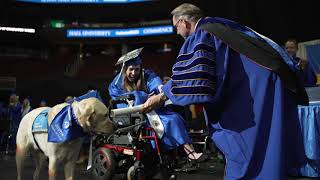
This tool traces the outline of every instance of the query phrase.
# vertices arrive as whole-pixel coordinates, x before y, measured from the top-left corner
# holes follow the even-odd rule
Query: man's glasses
[[[177,29],[177,25],[178,27],[179,23],[182,19],[180,19],[173,25],[175,29],[176,31]]]

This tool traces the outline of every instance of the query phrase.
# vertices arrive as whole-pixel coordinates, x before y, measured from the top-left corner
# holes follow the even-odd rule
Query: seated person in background
[[[142,48],[130,52],[122,56],[118,61],[116,65],[122,64],[122,68],[120,73],[115,77],[109,86],[109,93],[112,99],[128,94],[133,94],[135,97],[135,105],[143,104],[147,98],[151,95],[161,93],[161,89],[158,87],[161,87],[162,83],[161,79],[153,71],[142,69],[142,61],[139,55],[142,50]],[[208,157],[202,153],[196,153],[192,145],[191,144],[191,140],[189,136],[185,126],[184,121],[180,115],[172,111],[165,107],[159,107],[155,112],[159,117],[164,129],[163,133],[156,132],[162,144],[165,149],[175,149],[181,145],[185,146],[184,147],[184,151],[187,153],[189,160],[196,160],[199,162],[203,161]],[[126,107],[126,104],[119,104],[116,108],[121,108]]]
[[[286,51],[292,56],[295,61],[296,65],[301,71],[300,77],[299,77],[301,81],[304,85],[305,87],[309,87],[316,86],[317,80],[317,78],[311,66],[308,62],[307,60],[297,57],[296,54],[298,50],[298,44],[297,40],[293,39],[290,39],[286,41],[285,46]]]

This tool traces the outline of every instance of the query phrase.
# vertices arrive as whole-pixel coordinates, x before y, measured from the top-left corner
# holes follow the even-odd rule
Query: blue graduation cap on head
[[[141,58],[139,56],[142,50],[143,50],[143,46],[142,48],[139,48],[129,52],[121,56],[115,65],[123,64],[128,65],[132,65],[141,64],[142,62]]]
[[[142,64],[142,60],[139,56],[141,52],[143,49],[143,47],[142,47],[129,52],[121,56],[115,65],[117,65],[122,64],[122,65],[121,69],[120,74],[115,82],[116,85],[117,83],[120,78],[123,71],[124,66],[126,65],[126,66]]]

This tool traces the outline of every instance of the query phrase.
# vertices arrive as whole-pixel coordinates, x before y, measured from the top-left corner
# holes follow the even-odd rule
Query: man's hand
[[[143,110],[141,110],[145,113],[147,113],[162,106],[165,101],[165,98],[163,98],[164,94],[161,93],[157,95],[154,95],[148,98],[148,99],[143,105]]]
[[[304,59],[300,59],[299,63],[298,61],[299,66],[302,70],[306,70],[305,69],[308,63],[308,61]]]

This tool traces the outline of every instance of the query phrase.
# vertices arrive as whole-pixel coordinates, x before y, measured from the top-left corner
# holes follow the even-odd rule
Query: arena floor
[[[224,173],[224,164],[220,162],[215,159],[208,160],[208,162],[202,163],[200,169],[192,173],[177,173],[176,175],[178,180],[222,180]],[[16,168],[14,156],[1,156],[0,163],[1,180],[16,180]],[[75,176],[75,180],[93,180],[90,171],[85,171],[85,165],[77,165]],[[27,157],[24,170],[24,180],[28,180],[32,179],[33,170],[35,169],[33,161],[31,157]],[[46,170],[42,170],[40,177],[41,180],[45,180],[48,179]],[[58,180],[63,180],[64,178],[62,167],[58,172]],[[316,178],[298,178],[288,177],[288,180],[311,180]],[[119,180],[125,179],[124,176],[119,174],[114,177],[113,180]]]

